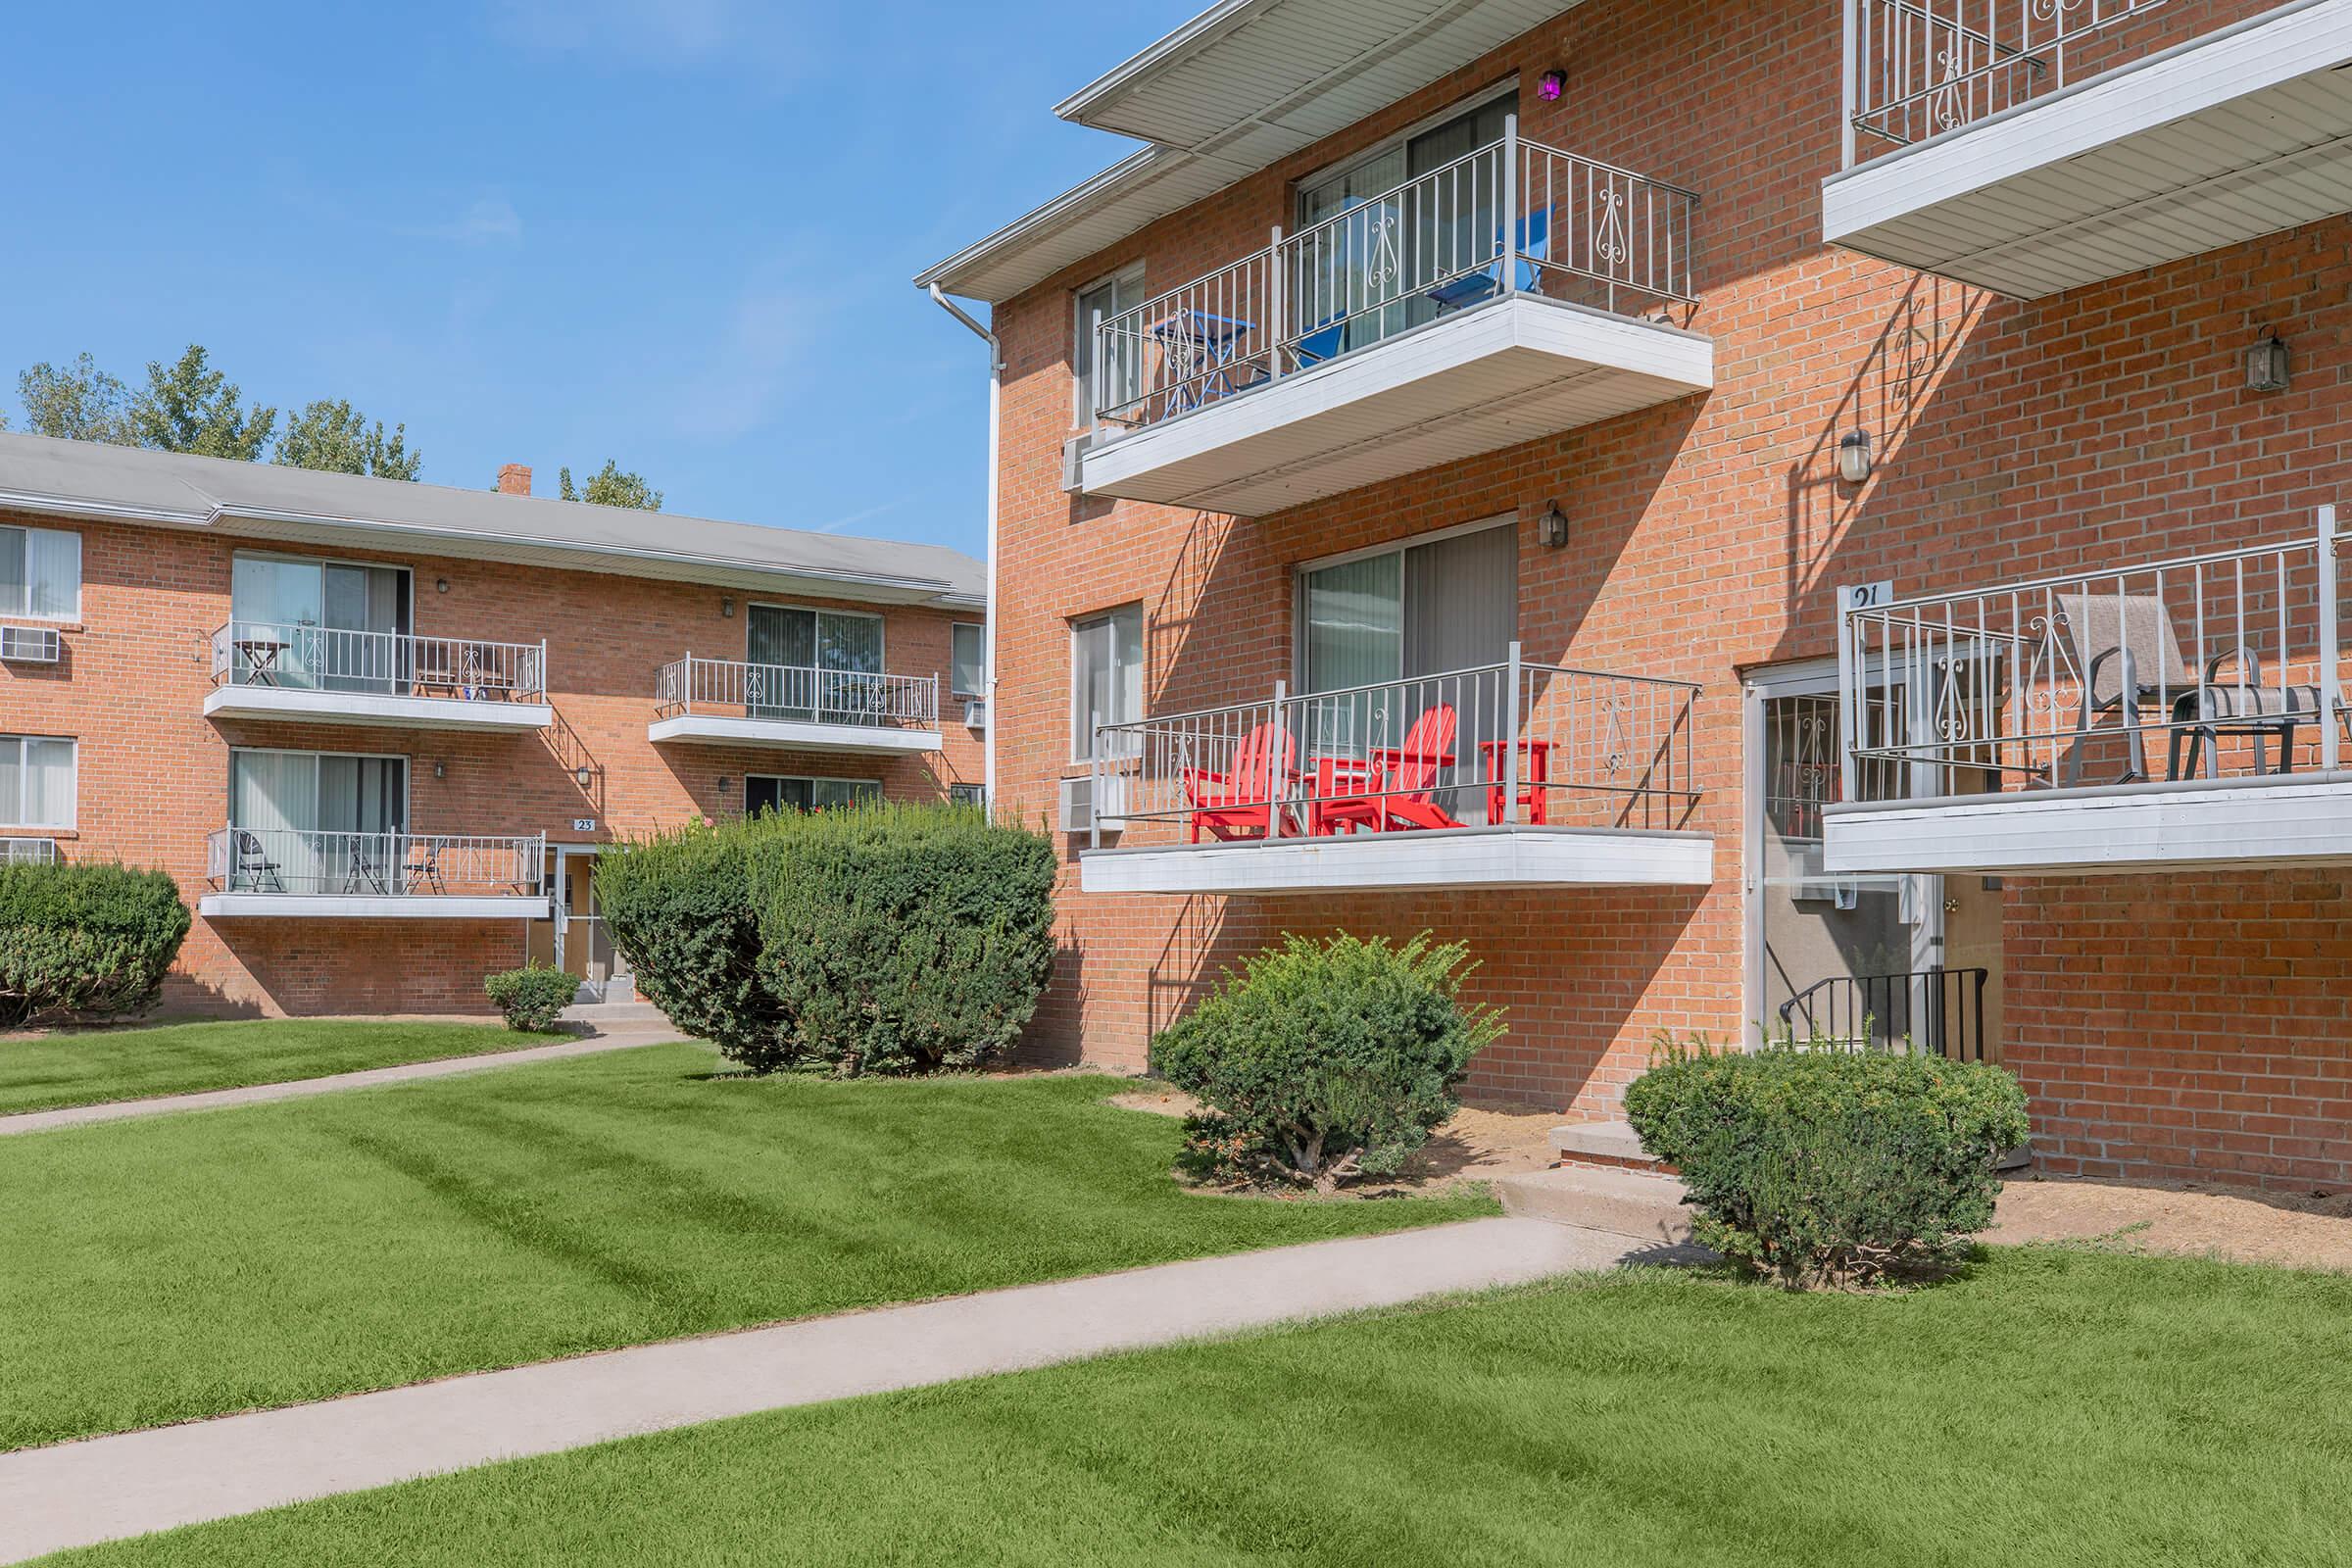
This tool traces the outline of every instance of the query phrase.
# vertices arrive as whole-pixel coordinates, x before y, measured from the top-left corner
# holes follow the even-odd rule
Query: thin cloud
[[[416,237],[440,239],[469,245],[518,243],[522,236],[522,220],[512,204],[503,197],[485,197],[474,200],[459,217],[445,222],[398,227],[397,231]]]

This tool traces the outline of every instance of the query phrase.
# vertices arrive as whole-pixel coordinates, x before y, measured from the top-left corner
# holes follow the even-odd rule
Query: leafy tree
[[[601,470],[589,477],[584,486],[576,489],[568,466],[559,469],[560,497],[564,500],[660,512],[663,503],[663,492],[652,489],[640,473],[618,469],[616,461],[609,459]]]
[[[192,343],[172,367],[151,361],[147,367],[149,383],[133,400],[128,414],[136,444],[157,449],[252,462],[260,460],[275,428],[277,410],[256,404],[239,411],[240,388],[208,365],[207,350]]]
[[[35,433],[56,438],[94,441],[122,445],[138,445],[131,423],[127,392],[122,380],[98,368],[87,351],[63,368],[43,361],[23,371],[17,379],[29,429]]]
[[[421,468],[421,455],[405,446],[405,424],[396,425],[388,438],[381,420],[370,422],[346,400],[314,400],[290,418],[272,460],[277,464],[315,470],[414,481]]]

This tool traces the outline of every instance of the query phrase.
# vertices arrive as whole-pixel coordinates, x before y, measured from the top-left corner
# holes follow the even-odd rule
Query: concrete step
[[[1548,1140],[1557,1156],[1565,1160],[1594,1160],[1636,1167],[1655,1167],[1660,1163],[1644,1151],[1629,1123],[1621,1120],[1573,1123],[1553,1129]]]
[[[1494,1185],[1506,1213],[1618,1234],[1668,1247],[1690,1243],[1690,1210],[1683,1205],[1684,1185],[1674,1177],[1637,1170],[1568,1166],[1496,1178]]]

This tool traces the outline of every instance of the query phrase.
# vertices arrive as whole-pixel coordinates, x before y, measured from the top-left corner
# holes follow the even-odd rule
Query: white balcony
[[[1097,429],[1080,456],[1078,481],[1086,492],[1248,515],[1263,514],[1703,392],[1714,385],[1712,341],[1672,322],[1692,304],[1691,246],[1697,197],[1671,185],[1516,138],[1515,134],[1300,231],[1097,326],[1094,350]]]
[[[937,676],[906,676],[702,659],[690,656],[662,667],[657,678],[656,717],[647,730],[651,741],[888,756],[941,752]]]
[[[555,717],[545,690],[545,645],[345,630],[307,624],[231,620],[210,636],[213,688],[204,698],[207,717],[322,722],[337,724],[520,733],[546,728]]]
[[[1280,894],[1582,886],[1709,886],[1713,877],[1712,836],[1689,828],[1697,799],[1690,774],[1694,686],[1529,663],[1515,657],[1505,663],[1369,686],[1167,715],[1099,729],[1089,801],[1100,804],[1080,864],[1082,891],[1092,894]]]
[[[1845,616],[1840,801],[1824,809],[1824,867],[1830,876],[1880,873],[2095,874],[2352,862],[2352,743],[2343,697],[2345,656],[2331,512],[2302,539],[1904,601]]]
[[[550,899],[543,893],[544,836],[509,837],[227,827],[208,835],[208,889],[199,898],[199,913],[208,918],[250,917],[330,919],[473,920],[550,918]]]
[[[2179,13],[2150,0],[1846,0],[1846,168],[1824,184],[1826,241],[2022,299],[2038,298],[2352,211],[2352,80],[2339,70],[2352,60],[2352,0],[2302,0],[2158,51],[2142,43]]]

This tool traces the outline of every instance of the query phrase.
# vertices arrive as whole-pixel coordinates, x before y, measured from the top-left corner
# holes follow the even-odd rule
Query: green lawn
[[[0,1114],[158,1096],[268,1084],[364,1069],[519,1049],[567,1037],[516,1033],[497,1024],[327,1020],[259,1020],[197,1023],[121,1030],[76,1032],[0,1043]]]
[[[2037,1249],[1995,1253],[1962,1281],[1898,1298],[1802,1297],[1701,1278],[1633,1274],[723,1423],[298,1506],[55,1559],[87,1564],[822,1564],[1413,1565],[1444,1563],[1677,1568],[1698,1565],[2324,1565],[2352,1561],[2352,1278]]]
[[[1097,1077],[847,1083],[720,1077],[709,1049],[681,1044],[274,1105],[0,1138],[0,1447],[319,1396],[746,1324],[1493,1212],[1483,1191],[1429,1200],[1304,1202],[1191,1196],[1168,1180],[1179,1124],[1101,1102],[1119,1082]]]

